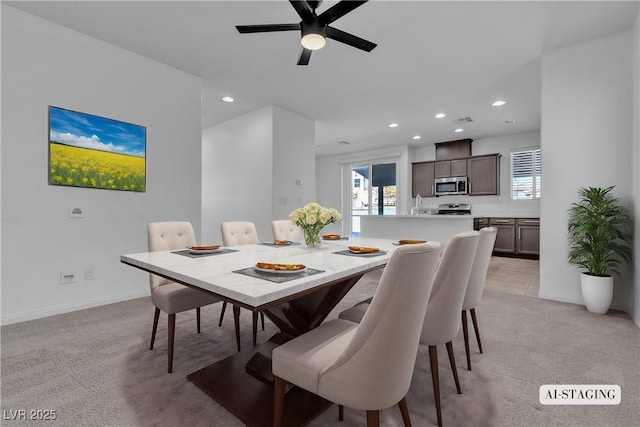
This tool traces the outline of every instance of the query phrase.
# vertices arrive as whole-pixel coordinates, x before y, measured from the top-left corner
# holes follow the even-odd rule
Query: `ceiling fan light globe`
[[[326,39],[322,35],[314,33],[308,33],[302,37],[301,42],[302,46],[307,49],[312,50],[316,50],[320,49],[324,47],[326,43]]]

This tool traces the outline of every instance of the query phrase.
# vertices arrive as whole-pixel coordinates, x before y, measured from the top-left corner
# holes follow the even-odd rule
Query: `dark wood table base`
[[[271,361],[271,350],[280,344],[269,341],[245,350],[188,375],[188,379],[244,423],[251,427],[271,427],[273,420],[273,398],[274,394],[270,369],[270,362],[268,366],[267,378],[258,379],[254,377],[266,368],[266,361]],[[332,403],[298,387],[292,387],[286,394],[284,416],[282,426],[289,427],[304,426],[333,404]],[[251,365],[256,365],[252,370]]]
[[[271,355],[274,348],[295,337],[304,334],[322,323],[330,312],[362,276],[364,272],[329,283],[325,286],[291,300],[260,310],[281,330],[267,342],[244,350],[188,375],[188,379],[235,416],[250,427],[269,427],[273,425],[274,380],[271,369]],[[304,426],[333,404],[333,403],[300,388],[290,386],[286,391],[282,426],[287,427]]]

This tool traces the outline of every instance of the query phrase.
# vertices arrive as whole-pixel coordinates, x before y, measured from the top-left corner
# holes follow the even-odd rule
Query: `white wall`
[[[271,176],[273,170],[272,159],[272,143],[273,139],[272,108],[267,107],[203,130],[202,135],[202,242],[221,243],[220,223],[227,221],[249,221],[255,224],[260,238],[264,239],[271,234],[270,228],[273,186]]]
[[[201,138],[200,107],[200,80],[177,70],[17,10],[2,3],[2,127],[1,131],[2,147],[2,274],[1,287],[3,323],[16,322],[149,294],[147,275],[119,262],[120,254],[147,251],[146,226],[149,221],[181,219],[190,221],[198,228],[200,221],[200,174],[199,165]],[[147,192],[139,193],[53,186],[47,185],[48,139],[48,104],[146,126],[147,132]],[[78,282],[66,285],[58,285],[60,272],[75,272]],[[84,219],[68,219],[68,206],[81,207],[86,214]],[[96,280],[84,280],[84,267],[95,267]]]
[[[640,9],[636,17],[632,33],[632,53],[633,69],[632,73],[633,103],[632,113],[633,125],[633,143],[634,155],[632,156],[634,163],[632,169],[633,170],[635,234],[634,281],[634,295],[631,313],[636,323],[640,326],[640,201],[640,173],[638,166],[640,163]]]
[[[307,118],[277,107],[269,106],[205,129],[202,134],[202,238],[204,242],[221,242],[220,223],[226,221],[252,221],[256,226],[260,240],[270,240],[272,236],[271,220],[276,219],[287,219],[289,212],[302,204],[315,199],[315,123]],[[302,185],[296,185],[296,179],[301,179]]]
[[[500,159],[500,194],[496,196],[446,196],[435,198],[425,198],[421,204],[425,205],[431,202],[434,207],[441,203],[452,203],[467,202],[471,204],[473,215],[504,216],[514,215],[538,217],[540,212],[540,200],[512,200],[510,196],[510,154],[513,149],[540,147],[540,133],[535,131],[496,137],[474,139],[472,143],[472,155],[479,155],[499,153],[502,155]],[[435,145],[430,145],[415,149],[411,162],[431,161],[435,159]],[[415,205],[415,199],[411,200],[410,204]],[[545,153],[543,151],[543,166]]]
[[[316,194],[315,129],[315,121],[287,110],[277,107],[273,107],[273,128],[274,132],[273,161],[273,219],[287,219],[290,212],[305,204],[315,200]],[[297,185],[296,180],[300,180],[301,184]]]
[[[632,158],[632,124],[638,120],[637,114],[632,118],[632,44],[630,31],[544,53],[542,60],[541,144],[544,162],[542,189],[544,195],[541,206],[541,231],[540,297],[569,302],[582,303],[578,268],[568,265],[567,210],[576,199],[579,187],[615,185],[614,193],[626,207],[632,208],[633,198],[632,169],[637,166],[637,159]],[[628,271],[620,278],[616,278],[613,307],[628,310],[632,294],[632,273]]]

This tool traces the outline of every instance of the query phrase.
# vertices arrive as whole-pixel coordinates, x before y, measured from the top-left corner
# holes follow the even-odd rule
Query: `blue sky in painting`
[[[67,145],[141,157],[145,157],[146,147],[146,128],[141,126],[101,117],[50,106],[49,111],[49,140]]]

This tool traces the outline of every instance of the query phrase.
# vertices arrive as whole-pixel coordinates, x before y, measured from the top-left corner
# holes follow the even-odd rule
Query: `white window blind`
[[[540,188],[541,180],[541,151],[538,147],[537,149],[531,149],[515,151],[511,153],[511,175],[512,199],[516,200],[527,199],[539,199],[541,196]]]

